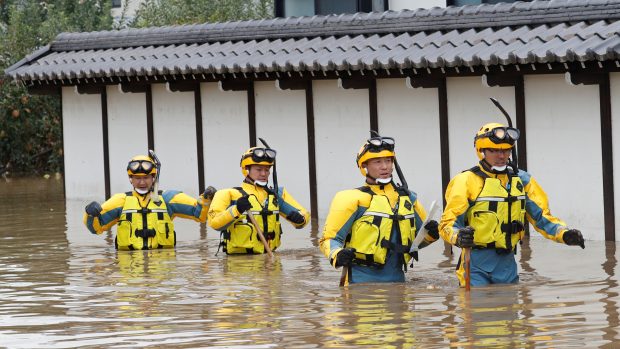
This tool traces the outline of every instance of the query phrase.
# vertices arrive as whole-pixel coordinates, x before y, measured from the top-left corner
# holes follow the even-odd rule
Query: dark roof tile
[[[51,44],[33,53],[7,69],[4,73],[15,79],[28,81],[72,78],[126,76],[152,76],[168,74],[204,74],[312,71],[463,67],[517,64],[617,59],[620,52],[620,0],[564,0],[540,1],[531,2],[382,12],[324,16],[279,18],[275,19],[125,30],[106,32],[60,34]]]

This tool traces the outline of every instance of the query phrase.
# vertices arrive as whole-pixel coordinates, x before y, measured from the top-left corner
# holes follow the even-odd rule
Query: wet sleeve
[[[94,234],[99,234],[112,228],[118,221],[121,215],[123,206],[125,202],[126,194],[120,193],[121,194],[116,194],[102,204],[102,211],[100,217],[94,217],[84,214],[83,219],[84,223],[90,232]]]
[[[350,234],[353,223],[364,213],[368,206],[360,206],[357,190],[346,190],[336,194],[332,201],[319,244],[321,250],[325,256],[329,258],[332,265],[335,266],[335,256],[344,246],[346,238]]]
[[[520,171],[519,176],[523,182],[526,194],[526,216],[528,220],[537,231],[546,238],[560,243],[564,243],[563,238],[563,234],[567,229],[566,224],[561,220],[551,214],[549,207],[547,195],[542,188],[530,174],[524,171]]]
[[[280,215],[286,218],[292,212],[297,212],[301,214],[304,218],[304,222],[298,224],[288,221],[294,226],[298,229],[304,227],[309,222],[310,218],[310,213],[302,206],[281,186],[278,191],[278,196],[280,211]]]
[[[236,207],[236,201],[241,195],[239,192],[233,189],[225,189],[223,190],[218,190],[215,195],[210,205],[208,216],[209,216],[208,221],[210,227],[219,231],[223,231],[238,218],[241,216]]]
[[[469,196],[475,184],[470,179],[468,172],[463,172],[454,177],[449,183],[445,193],[446,205],[439,224],[439,235],[447,242],[454,245],[456,241],[458,230],[464,227],[465,215],[470,206]]]
[[[162,196],[166,204],[171,220],[177,217],[189,219],[199,222],[204,223],[206,222],[210,203],[205,200],[200,196],[198,200],[182,192],[173,190],[163,192]]]

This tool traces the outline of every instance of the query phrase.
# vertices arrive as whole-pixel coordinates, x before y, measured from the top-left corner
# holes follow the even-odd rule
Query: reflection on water
[[[453,272],[459,251],[454,248],[454,255],[439,242],[421,252],[421,260],[407,275],[408,283],[359,285],[343,289],[338,286],[340,272],[332,269],[317,248],[318,233],[309,229],[298,231],[286,226],[283,247],[272,262],[264,256],[226,256],[221,252],[216,256],[219,234],[192,222],[180,224],[177,250],[133,251],[115,252],[112,234],[92,235],[82,226],[81,218],[84,202],[63,201],[61,181],[29,179],[0,184],[0,274],[0,346],[11,348],[72,348],[89,346],[95,348],[173,347],[286,348],[368,347],[387,348],[417,347],[424,348],[499,348],[618,347],[620,342],[618,323],[620,299],[616,269],[618,257],[614,243],[588,242],[586,250],[570,248],[537,238],[523,244],[517,257],[521,267],[521,284],[473,289],[469,294],[458,288]]]

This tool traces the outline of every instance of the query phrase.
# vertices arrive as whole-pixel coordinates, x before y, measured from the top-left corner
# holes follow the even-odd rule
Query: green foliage
[[[134,20],[131,26],[136,27],[164,26],[170,25],[195,24],[209,22],[223,22],[228,21],[269,18],[273,17],[273,0],[146,0],[140,6],[137,12]]]
[[[63,159],[61,113],[60,101],[58,97],[29,95],[26,89],[19,85],[0,78],[0,168],[8,166],[10,171],[20,174],[37,174],[62,171]],[[14,0],[0,1],[0,69],[3,70],[39,48],[49,43],[61,32],[91,31],[112,29],[112,20],[110,13],[111,3],[106,0],[64,0],[50,1]]]
[[[9,171],[24,174],[39,174],[47,172],[58,172],[62,170],[63,161],[61,116],[59,98],[55,98],[40,96],[30,96],[20,89],[5,83],[0,88],[0,134],[0,164],[9,167]]]
[[[8,163],[12,172],[23,174],[37,174],[62,171],[63,160],[61,110],[60,98],[48,96],[30,96],[25,88],[0,77],[0,172]],[[3,70],[28,55],[51,42],[60,32],[80,32],[108,30],[124,26],[125,23],[113,23],[110,0],[0,0],[0,70]],[[129,26],[136,27],[144,27],[266,18],[273,17],[273,0],[145,0],[141,5],[135,17]]]

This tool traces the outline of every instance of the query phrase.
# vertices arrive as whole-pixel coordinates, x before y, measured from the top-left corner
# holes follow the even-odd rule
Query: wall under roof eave
[[[248,105],[246,91],[221,91],[216,83],[201,83],[203,129],[203,137],[205,176],[205,185],[211,185],[219,189],[238,186],[242,183],[243,179],[239,165],[241,156],[249,146]]]
[[[317,174],[317,185],[319,218],[322,222],[326,217],[332,198],[338,191],[355,188],[364,184],[364,178],[360,173],[356,165],[356,154],[365,141],[369,136],[370,122],[368,96],[368,89],[344,89],[337,87],[337,80],[326,80],[324,81],[313,81],[313,87],[315,122]]]
[[[254,82],[256,117],[256,136],[262,138],[277,151],[277,163],[278,185],[285,188],[290,195],[309,212],[310,207],[309,168],[308,146],[306,120],[306,104],[305,90],[277,90],[274,81]],[[311,247],[307,239],[295,240],[304,244],[299,246],[291,246],[289,242],[293,240],[284,237],[284,248]],[[282,223],[284,233],[295,233],[293,227],[287,223]],[[257,138],[257,146],[264,146]]]
[[[568,226],[580,229],[586,239],[604,240],[604,226],[600,115],[598,85],[572,86],[566,83],[563,74],[552,75],[526,76],[524,81],[525,85],[525,105],[527,125],[528,170],[549,196],[551,213],[565,221]]]
[[[611,108],[612,116],[612,135],[613,144],[612,148],[613,152],[614,190],[615,214],[615,225],[616,231],[615,236],[617,241],[620,241],[620,159],[620,73],[611,73],[610,76]]]
[[[432,201],[436,200],[438,205],[442,206],[441,161],[441,156],[439,132],[439,115],[438,92],[437,88],[421,88],[411,89],[406,87],[405,79],[378,79],[377,84],[377,98],[379,130],[383,136],[393,136],[396,141],[396,155],[410,189],[418,194],[418,198],[427,211]]]
[[[101,98],[100,94],[84,95],[77,94],[74,87],[62,87],[62,96],[63,138],[64,160],[65,190],[67,198],[85,201],[91,199],[101,201],[105,200],[105,191],[101,103]]]
[[[165,84],[152,84],[154,142],[156,153],[162,164],[160,179],[162,189],[178,189],[194,197],[199,194],[198,179],[196,141],[196,129],[194,99],[194,92],[171,92],[167,90]]]
[[[128,180],[126,169],[128,161],[135,155],[148,155],[148,140],[146,106],[146,93],[121,93],[119,89],[119,85],[111,85],[106,87],[108,114],[109,152],[110,174],[110,188],[111,194],[133,190]],[[165,164],[164,164],[163,172],[171,169]]]
[[[492,122],[507,124],[506,120],[502,113],[492,104],[489,98],[493,97],[497,99],[512,117],[513,124],[516,124],[515,110],[514,87],[489,87],[483,86],[481,77],[456,77],[447,79],[447,89],[450,161],[451,178],[457,174],[477,164],[479,160],[474,149],[474,137],[482,125]]]

